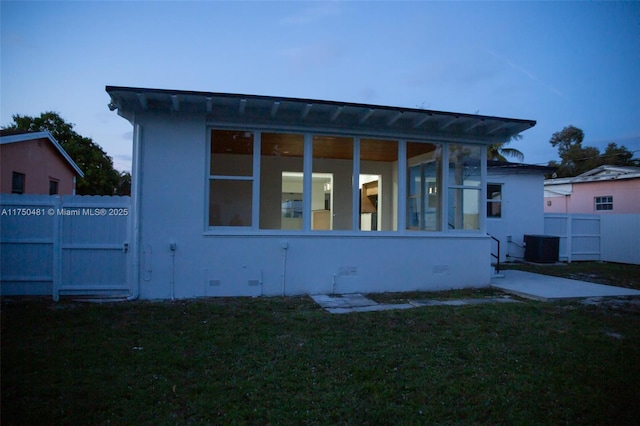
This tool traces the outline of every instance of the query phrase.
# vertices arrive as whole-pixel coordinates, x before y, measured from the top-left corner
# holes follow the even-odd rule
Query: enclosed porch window
[[[256,230],[311,231],[393,232],[418,231],[445,232],[449,230],[479,230],[481,226],[481,202],[484,192],[482,186],[482,146],[414,141],[403,141],[363,137],[286,132],[212,129],[211,134],[208,181],[208,213],[207,224],[209,228],[243,227]]]

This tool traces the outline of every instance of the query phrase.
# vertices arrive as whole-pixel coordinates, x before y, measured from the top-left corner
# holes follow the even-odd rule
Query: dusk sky
[[[281,96],[438,110],[537,120],[538,124],[510,146],[523,151],[526,163],[543,164],[558,157],[548,141],[553,133],[572,123],[585,132],[585,144],[603,149],[609,141],[624,145],[640,158],[640,3],[620,2],[369,2],[343,1],[321,2],[216,2],[1,2],[0,125],[9,125],[13,114],[39,115],[43,111],[55,110],[83,136],[91,137],[112,157],[118,170],[131,170],[132,126],[108,108],[107,85]]]

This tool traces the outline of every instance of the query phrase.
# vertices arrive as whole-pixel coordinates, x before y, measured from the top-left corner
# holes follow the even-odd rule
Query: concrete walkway
[[[507,296],[495,298],[473,299],[441,300],[430,299],[428,300],[408,300],[409,303],[399,304],[380,304],[368,298],[361,294],[355,293],[354,294],[330,295],[311,295],[311,298],[323,308],[329,312],[335,314],[340,314],[356,312],[366,312],[399,309],[408,309],[417,307],[436,306],[451,306],[474,305],[486,303],[507,303],[516,301]]]
[[[505,270],[501,272],[505,276],[502,278],[493,278],[491,282],[491,286],[508,293],[527,298],[544,301],[565,300],[600,297],[640,296],[640,291],[626,288],[604,285],[581,281],[514,270]]]
[[[493,278],[490,285],[507,293],[527,298],[543,301],[635,296],[640,298],[640,291],[636,290],[550,276],[514,270],[505,270],[502,277]],[[478,299],[438,300],[433,299],[421,300],[408,300],[409,303],[397,304],[380,304],[358,293],[353,294],[331,295],[312,295],[311,298],[323,308],[332,314],[341,314],[355,312],[364,312],[432,306],[439,306],[443,305],[454,306],[470,305],[486,303],[510,303],[517,302],[508,296]]]

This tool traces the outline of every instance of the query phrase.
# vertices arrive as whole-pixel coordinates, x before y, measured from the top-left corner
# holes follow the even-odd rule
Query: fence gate
[[[130,197],[10,195],[3,194],[0,199],[1,254],[0,291],[1,295],[33,295],[52,294],[56,301],[62,295],[113,297],[123,297],[131,293],[127,280],[127,262]]]

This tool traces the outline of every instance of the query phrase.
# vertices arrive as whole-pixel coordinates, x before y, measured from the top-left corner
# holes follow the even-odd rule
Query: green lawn
[[[322,310],[307,297],[214,299],[168,302],[139,302],[97,305],[43,300],[2,300],[2,424],[376,424],[445,424],[449,423],[520,424],[636,424],[640,414],[640,314],[637,310],[569,303],[530,302],[465,306],[437,306],[405,310],[333,315]],[[485,297],[492,290],[431,294],[414,294],[410,297]],[[386,299],[403,299],[397,294]]]

